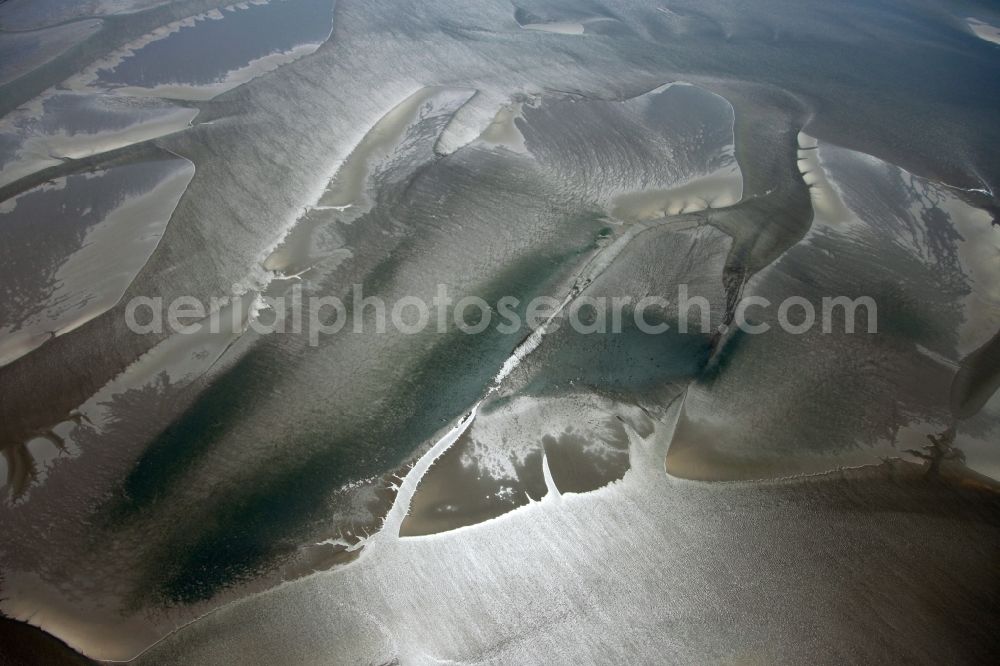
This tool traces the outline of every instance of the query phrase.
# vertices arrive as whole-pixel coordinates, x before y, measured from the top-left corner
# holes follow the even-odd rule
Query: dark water
[[[150,42],[112,68],[99,71],[99,81],[110,86],[129,86],[152,87],[163,84],[180,83],[194,85],[211,83],[223,80],[226,74],[268,54],[287,51],[299,45],[322,42],[328,37],[333,8],[329,0],[276,0],[263,4],[251,4],[245,9],[222,9],[222,19],[209,18],[197,21],[192,27],[185,26],[167,37]]]
[[[669,189],[739,161],[745,200],[734,206],[691,212],[634,239],[589,288],[600,294],[667,295],[679,282],[691,283],[711,298],[713,327],[727,318],[739,294],[874,297],[880,306],[878,336],[645,335],[629,323],[622,334],[579,335],[565,326],[552,332],[502,387],[503,400],[562,398],[571,393],[648,411],[656,426],[686,389],[703,417],[725,423],[709,460],[770,477],[878,460],[909,427],[954,428],[961,446],[984,446],[998,433],[988,278],[966,265],[967,242],[992,248],[985,232],[1000,184],[998,48],[968,32],[964,16],[1000,21],[987,4],[934,5],[870,0],[828,4],[790,0],[670,2],[669,7],[639,2],[381,2],[277,0],[209,18],[147,43],[98,78],[110,88],[213,83],[258,58],[306,43],[326,42],[316,52],[209,100],[185,103],[199,112],[195,127],[78,161],[44,155],[48,167],[4,188],[2,205],[19,195],[15,221],[0,231],[5,293],[40,302],[58,258],[78,247],[87,229],[146,182],[85,179],[84,170],[128,163],[153,145],[191,160],[198,169],[147,265],[129,278],[125,296],[219,296],[240,288],[282,293],[259,266],[294,221],[320,219],[301,285],[307,295],[346,294],[351,283],[363,283],[367,295],[428,297],[437,283],[487,299],[565,294],[588,261],[633,227],[610,212],[619,194]],[[361,337],[346,331],[311,347],[304,336],[244,336],[214,365],[204,359],[192,377],[159,393],[144,385],[116,388],[114,419],[91,425],[76,410],[166,336],[139,336],[125,329],[122,304],[0,370],[0,442],[9,468],[28,460],[26,441],[51,434],[85,444],[48,469],[47,480],[0,508],[9,537],[0,554],[5,572],[33,574],[75,599],[101,599],[115,627],[123,614],[141,618],[157,634],[258,584],[266,587],[300,548],[356,525],[376,525],[385,507],[366,504],[374,489],[478,401],[525,332]],[[424,86],[452,86],[478,91],[460,110],[408,127],[390,154],[372,165],[362,194],[372,208],[356,217],[313,209],[337,166],[385,115]],[[32,121],[3,127],[0,164],[11,164],[29,135],[118,130],[180,108],[173,101],[58,91]],[[892,510],[929,529],[935,513],[924,491],[894,493],[890,510],[879,507],[879,481],[856,502],[850,486],[829,496],[789,491],[745,515],[744,527],[764,514],[790,530],[808,571],[830,561],[809,548],[809,525],[777,514],[808,496],[834,528]],[[37,70],[30,84],[45,91],[165,24],[210,10],[216,3],[190,1],[111,19],[85,49]],[[803,179],[797,140],[800,130],[819,138],[835,193],[856,220],[841,226],[824,218],[817,184]],[[519,433],[532,449],[521,480],[539,498],[540,450],[568,450],[552,471],[567,485],[587,438],[540,432]],[[474,140],[502,105],[521,104],[514,124],[528,152]],[[664,543],[730,532],[708,513]],[[582,37],[524,30],[519,23],[583,22]],[[977,549],[992,545],[963,510],[948,517]],[[94,656],[129,657],[140,649],[121,636],[121,653],[74,636]],[[32,102],[24,83],[0,91],[11,108]],[[942,546],[919,572],[945,570],[954,559]],[[862,561],[876,536],[866,533],[843,548]],[[979,331],[966,307],[969,295],[982,296]],[[945,595],[944,607],[966,614],[975,604]],[[590,524],[596,543],[613,550],[609,530]],[[781,595],[781,576],[765,578],[770,601]],[[31,193],[65,177],[65,193]],[[926,177],[937,189],[914,183],[898,166]],[[698,490],[724,508],[727,501],[706,486]],[[698,84],[649,93],[677,79]],[[50,19],[68,16],[63,6],[47,5]],[[784,544],[783,531],[757,530]],[[0,315],[16,310],[7,296]]]

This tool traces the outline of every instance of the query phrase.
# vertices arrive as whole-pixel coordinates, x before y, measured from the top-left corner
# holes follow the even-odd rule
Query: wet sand
[[[558,88],[581,109],[622,100],[695,71],[728,97],[733,77],[774,83],[769,93],[737,91],[736,152],[742,161],[746,207],[703,215],[736,239],[725,276],[735,295],[749,275],[779,258],[808,231],[815,191],[797,179],[795,133],[812,117],[815,135],[844,142],[989,197],[996,184],[994,70],[974,37],[934,39],[940,16],[908,5],[858,15],[839,7],[745,3],[725,6],[672,4],[669,14],[626,3],[615,8],[627,30],[611,39],[538,34],[516,28],[509,3],[339,3],[336,42],[288,66],[287,75],[259,77],[201,107],[209,124],[163,138],[162,144],[197,161],[199,170],[170,234],[134,293],[208,295],[257,278],[262,254],[311,201],[311,183],[328,180],[334,163],[382,113],[421,85],[434,81],[482,89],[493,110],[508,101]],[[343,568],[362,573],[287,617],[317,619],[297,640],[267,644],[275,661],[305,657],[328,662],[335,650],[368,639],[383,647],[363,655],[373,660],[479,655],[541,659],[574,650],[577,662],[652,641],[659,653],[635,658],[699,661],[769,656],[767,646],[789,644],[790,661],[865,649],[861,635],[891,654],[861,654],[872,661],[926,652],[941,661],[986,640],[963,609],[976,609],[975,589],[995,589],[982,544],[996,551],[992,534],[971,530],[978,510],[947,509],[949,496],[871,484],[861,496],[851,484],[827,495],[812,482],[791,495],[721,494],[716,487],[684,498],[656,486],[675,504],[643,518],[640,500],[614,507],[596,502],[556,520],[533,503],[469,529],[400,541],[448,544],[392,557],[383,571],[362,557]],[[12,544],[3,555],[47,571],[66,588],[92,579],[123,595],[141,593],[163,581],[163,565],[190,555],[183,579],[212,590],[200,564],[215,568],[233,542],[289,549],[313,537],[255,531],[282,500],[316,490],[315,477],[339,478],[340,468],[319,467],[310,447],[331,444],[331,430],[364,409],[399,416],[398,403],[378,404],[391,382],[386,367],[409,361],[416,346],[331,348],[294,364],[298,349],[289,344],[226,385],[241,413],[229,415],[182,472],[162,474],[165,500],[141,515],[140,525],[87,553],[73,529],[124,466],[195,399],[194,393],[135,391],[119,398],[120,430],[87,440],[87,455],[55,465],[25,511],[4,513]],[[405,182],[412,199],[370,217],[372,235],[345,238],[354,253],[331,282],[397,248],[387,238],[413,226],[441,227],[432,240],[404,239],[427,262],[401,272],[403,282],[488,274],[486,260],[527,236],[534,245],[551,238],[551,206],[571,196],[578,209],[558,208],[569,224],[592,225],[622,178],[633,191],[688,181],[663,173],[664,151],[643,151],[657,139],[638,114],[573,113],[568,103],[535,129],[533,150],[499,169],[481,143]],[[4,432],[19,433],[22,420],[46,429],[157,341],[125,335],[119,311],[89,323],[3,371]],[[264,605],[233,632],[263,639],[287,606]],[[451,382],[413,382],[407,391],[444,394],[459,413],[472,390],[451,390],[465,379],[457,370]],[[934,364],[952,363],[950,331],[938,327],[918,341]],[[118,19],[125,42],[165,23],[166,11]],[[824,256],[850,257],[860,246],[840,242],[805,257],[820,270],[831,270]],[[887,350],[874,350],[856,370],[879,388]],[[795,439],[795,453],[844,441],[821,428]],[[512,172],[541,185],[513,198],[496,195]],[[212,519],[249,502],[259,510],[212,533]],[[464,599],[460,588],[447,604],[432,596],[456,580],[482,599]],[[578,359],[571,372],[627,385],[627,373],[591,373]],[[63,81],[67,63],[42,68],[37,87]],[[422,560],[440,554],[472,569],[460,575]],[[381,438],[351,440],[344,450],[386,452]],[[922,303],[940,304],[941,285],[917,282]],[[388,596],[406,586],[398,607],[364,606],[369,597]],[[458,354],[436,358],[474,374],[479,368]],[[279,517],[293,523],[319,503],[310,501]],[[779,388],[803,373],[789,362],[779,374]],[[119,44],[91,45],[80,57],[102,57]],[[557,460],[547,458],[547,493],[556,485]],[[135,603],[160,621],[158,602],[145,597]],[[933,553],[914,553],[914,535],[926,535]],[[200,601],[177,612],[199,614],[215,605]],[[852,621],[854,607],[875,608],[863,621]],[[0,106],[22,103],[20,84]],[[449,183],[471,191],[460,206]],[[307,654],[312,641],[330,640],[325,651]],[[551,12],[537,21],[585,19]],[[625,622],[617,636],[608,636],[609,619]],[[904,630],[879,632],[887,616]],[[902,255],[882,251],[877,262],[890,264]],[[880,399],[892,406],[898,393],[892,385]],[[689,522],[670,522],[685,503]],[[803,413],[780,404],[779,419]],[[519,512],[531,512],[529,521],[505,524]],[[328,524],[343,517],[322,504]],[[659,277],[664,262],[641,265]],[[276,455],[272,436],[289,435]],[[568,493],[558,504],[565,508],[580,499]],[[218,593],[220,603],[240,595],[238,591]],[[991,382],[976,376],[974,395]],[[520,533],[538,542],[521,549]],[[230,633],[206,632],[206,642]]]
[[[214,331],[209,321],[195,322],[186,334],[174,334],[155,346],[84,400],[61,412],[54,410],[48,419],[48,425],[25,431],[14,425],[4,435],[2,453],[6,462],[6,488],[12,501],[25,501],[35,485],[41,484],[47,471],[46,461],[38,456],[38,445],[44,443],[44,450],[56,447],[57,453],[51,462],[57,465],[79,456],[93,439],[113,432],[116,422],[123,418],[121,404],[128,405],[131,396],[157,393],[167,382],[179,388],[190,384],[206,373],[244,332],[251,307],[251,298],[243,297],[223,306],[219,312],[219,327]],[[155,403],[135,410],[148,416],[156,410]]]
[[[364,136],[339,167],[315,204],[307,209],[279,245],[263,262],[264,269],[284,275],[298,275],[311,268],[319,261],[337,252],[351,252],[345,248],[328,249],[323,252],[314,238],[318,230],[324,227],[335,229],[337,224],[348,224],[369,212],[375,203],[369,179],[372,172],[386,167],[392,158],[406,158],[399,151],[401,141],[422,131],[424,125],[441,126],[472,96],[474,91],[455,88],[427,87],[417,91],[398,104],[377,122]]]
[[[31,0],[6,0],[0,10],[0,26],[5,30],[19,31],[32,30],[92,17],[103,17],[137,12],[151,7],[168,3],[171,0],[80,0],[73,2],[59,2]]]
[[[516,468],[517,479],[494,479],[477,466],[462,462],[472,441],[464,435],[443,455],[438,459],[421,480],[410,506],[409,512],[400,527],[399,536],[407,537],[444,532],[489,520],[544,496],[545,486],[541,471],[541,452],[536,450],[525,456],[523,463]]]
[[[73,175],[34,189],[6,202],[0,218],[8,233],[5,264],[5,306],[0,311],[0,365],[8,364],[54,338],[72,331],[114,306],[153,253],[177,203],[194,174],[194,165],[181,158],[119,167],[90,174]],[[32,245],[40,210],[60,210],[60,216],[50,214],[47,220],[49,249],[33,254],[31,268],[23,264],[24,251]]]
[[[582,35],[585,31],[583,23],[565,22],[551,22],[549,23],[532,23],[520,25],[523,29],[528,30],[547,32],[564,35]]]
[[[972,32],[979,38],[996,44],[1000,44],[1000,28],[980,20],[972,18],[967,18],[966,21]]]
[[[546,469],[559,494],[590,492],[620,479],[629,468],[628,441],[622,416],[613,414],[614,405],[591,397],[570,395],[552,398],[487,399],[469,428],[422,476],[411,501],[409,511],[399,530],[400,537],[438,533],[480,523],[541,499],[547,494]]]
[[[110,90],[120,94],[155,96],[188,100],[207,100],[313,52],[328,38],[332,30],[332,4],[326,0],[305,0],[298,2],[283,0],[270,0],[257,2],[233,4],[175,21],[129,43],[120,50],[91,65],[67,83],[70,88],[80,90]],[[219,50],[214,45],[225,42],[231,47]]]
[[[0,121],[0,141],[9,143],[10,149],[1,156],[0,187],[14,183],[46,168],[134,145],[187,128],[198,114],[198,110],[151,101],[145,102],[59,92],[45,97],[27,109],[10,114]]]
[[[734,166],[669,189],[623,194],[616,197],[609,212],[617,219],[645,221],[697,212],[714,208],[724,208],[735,204],[742,198],[742,179],[739,167]]]
[[[140,658],[140,664],[215,663],[242,653],[312,663],[423,659],[517,663],[552,659],[567,662],[605,654],[637,660],[710,661],[745,660],[790,663],[822,655],[832,661],[877,659],[896,654],[918,661],[945,660],[980,661],[996,650],[997,572],[990,564],[1000,540],[995,494],[932,485],[905,467],[871,468],[810,479],[761,484],[706,485],[670,479],[656,463],[664,452],[658,438],[642,439],[630,434],[634,465],[623,481],[592,493],[546,498],[476,526],[444,534],[374,541],[355,563],[228,606],[161,642]],[[292,624],[270,622],[275,613],[304,619]],[[364,631],[350,618],[366,618]]]
[[[32,70],[57,57],[71,48],[76,44],[94,35],[101,28],[101,20],[84,20],[55,27],[28,32],[8,33],[0,33],[0,87],[20,77],[28,75]]]
[[[523,153],[527,152],[523,136],[517,127],[516,122],[519,118],[523,119],[522,111],[523,103],[517,102],[502,107],[497,113],[493,120],[481,134],[479,138],[489,143],[502,145],[516,152]]]
[[[843,318],[830,318],[830,333],[782,334],[772,315],[760,310],[750,319],[753,324],[767,323],[773,330],[766,335],[728,338],[715,355],[724,369],[720,377],[706,377],[689,388],[666,466],[671,475],[703,480],[772,478],[875,463],[889,456],[917,460],[907,451],[924,447],[928,434],[944,432],[951,425],[949,386],[962,358],[996,331],[996,276],[980,262],[996,241],[987,212],[965,205],[950,189],[863,154],[827,145],[802,132],[798,139],[798,169],[809,188],[815,219],[806,237],[746,284],[744,295],[762,296],[776,303],[785,295],[812,296],[819,314],[819,294],[873,294],[877,304],[877,334],[845,335]],[[996,469],[980,441],[998,430],[993,416],[985,415],[978,423],[960,426],[955,446],[975,449],[976,469]],[[772,375],[777,359],[797,359],[798,371],[791,375]],[[901,290],[886,290],[885,264],[891,264]],[[856,330],[866,330],[870,323],[862,309],[855,321]]]

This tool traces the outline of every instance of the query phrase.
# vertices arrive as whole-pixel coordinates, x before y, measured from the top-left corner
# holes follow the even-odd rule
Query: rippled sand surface
[[[997,655],[1000,442],[1000,151],[998,68],[994,12],[902,2],[551,0],[485,1],[229,0],[9,0],[0,5],[0,522],[0,611],[39,627],[88,657],[151,663],[324,663],[851,662],[992,663]],[[301,299],[304,319],[331,317],[313,297],[350,298],[353,284],[388,303],[450,295],[488,300],[548,298],[563,315],[589,299],[666,296],[653,318],[668,331],[650,336],[625,307],[622,330],[579,332],[555,316],[539,326],[465,334],[454,320],[428,330],[371,332],[378,313],[351,306],[343,329],[317,338],[290,324],[282,334],[262,334],[261,322],[291,320],[268,299]],[[802,334],[781,330],[775,308],[748,309],[750,323],[773,331],[753,336],[734,326],[740,300],[841,296],[876,300],[878,332],[846,332],[846,312]],[[125,324],[129,302],[184,296],[206,303],[223,324],[195,320],[188,332],[137,332]],[[704,300],[691,331],[680,331],[683,298]]]

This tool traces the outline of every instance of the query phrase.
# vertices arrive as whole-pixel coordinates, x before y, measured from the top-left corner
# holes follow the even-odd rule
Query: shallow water
[[[56,180],[9,200],[0,214],[0,225],[3,229],[2,269],[3,299],[0,311],[0,365],[8,364],[55,337],[66,334],[114,306],[156,248],[180,196],[195,173],[191,162],[178,158],[116,167],[92,173],[75,175]]]
[[[146,657],[151,663],[254,661],[455,661],[634,660],[794,662],[824,654],[835,660],[976,660],[993,651],[995,508],[988,477],[997,478],[996,316],[997,62],[995,45],[973,34],[960,10],[880,1],[836,5],[787,0],[671,2],[669,7],[613,0],[330,2],[279,0],[228,7],[212,2],[10,2],[0,4],[0,26],[38,27],[97,15],[103,27],[73,50],[35,68],[28,50],[16,65],[32,73],[5,87],[0,152],[0,265],[10,323],[32,331],[0,371],[0,443],[8,479],[2,517],[3,611],[35,622],[96,658],[130,658],[166,636]],[[706,326],[692,334],[576,334],[565,326],[466,337],[450,322],[444,334],[338,333],[311,345],[308,334],[260,335],[250,324],[276,315],[256,309],[264,296],[348,296],[356,282],[370,295],[432,299],[440,283],[459,296],[551,296],[566,309],[586,297],[662,294],[673,300],[681,283],[709,301]],[[876,297],[880,334],[744,335],[723,332],[741,295],[821,297],[830,293]],[[124,325],[124,304],[133,297],[184,295],[245,310],[221,333],[138,335]],[[966,458],[948,463],[945,484],[925,484],[916,456],[933,439],[948,439]],[[879,464],[884,456],[910,461],[830,476],[837,467]],[[350,323],[375,320],[351,306]],[[676,302],[659,315],[674,326]]]
[[[230,5],[165,26],[152,34],[128,45],[124,51],[111,56],[108,63],[94,65],[95,77],[88,85],[100,89],[108,89],[131,94],[142,94],[182,99],[207,99],[247,81],[260,72],[269,70],[314,51],[331,34],[333,6],[332,0],[269,0]],[[218,44],[227,44],[225,49],[218,48]]]
[[[70,93],[55,93],[45,96],[26,108],[13,112],[0,121],[0,145],[5,146],[0,156],[0,186],[7,185],[52,166],[141,143],[188,127],[197,115],[197,110],[152,100],[138,100]]]
[[[53,59],[94,34],[101,28],[101,22],[97,20],[85,20],[56,27],[23,33],[0,33],[0,87],[28,73],[32,70]]]
[[[32,30],[51,25],[66,23],[83,18],[105,16],[139,11],[159,5],[167,4],[170,0],[5,0],[0,7],[0,29],[14,31]]]

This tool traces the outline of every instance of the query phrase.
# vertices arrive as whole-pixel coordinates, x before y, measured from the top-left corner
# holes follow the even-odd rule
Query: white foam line
[[[978,193],[986,195],[992,197],[994,196],[992,190],[987,187],[981,188],[964,188],[962,187],[944,184],[947,187],[954,190],[971,193]]]
[[[505,362],[488,391],[455,426],[436,442],[417,462],[400,483],[395,501],[387,514],[379,531],[371,537],[362,541],[367,545],[383,539],[398,539],[401,524],[409,512],[412,499],[420,482],[433,463],[451,447],[471,425],[483,401],[498,388],[503,379],[528,355],[540,345],[549,325],[578,294],[580,290],[573,288],[556,310],[519,345]],[[548,495],[557,500],[559,495],[546,462],[543,462]]]
[[[545,322],[534,330],[514,351],[511,356],[507,359],[494,379],[493,389],[497,388],[502,381],[519,365],[522,360],[539,346],[551,321],[562,312],[566,305],[576,297],[578,292],[575,288],[566,297],[555,312],[547,318]]]
[[[543,501],[554,502],[558,502],[561,498],[561,494],[553,479],[546,455],[543,452],[542,463],[543,476],[547,491]]]
[[[473,421],[482,402],[480,399],[472,408],[455,426],[432,446],[430,450],[421,457],[401,482],[397,495],[392,507],[387,514],[382,526],[378,533],[370,538],[373,540],[389,538],[394,540],[399,538],[399,530],[402,523],[409,511],[412,498],[422,478],[432,465],[469,427]]]

